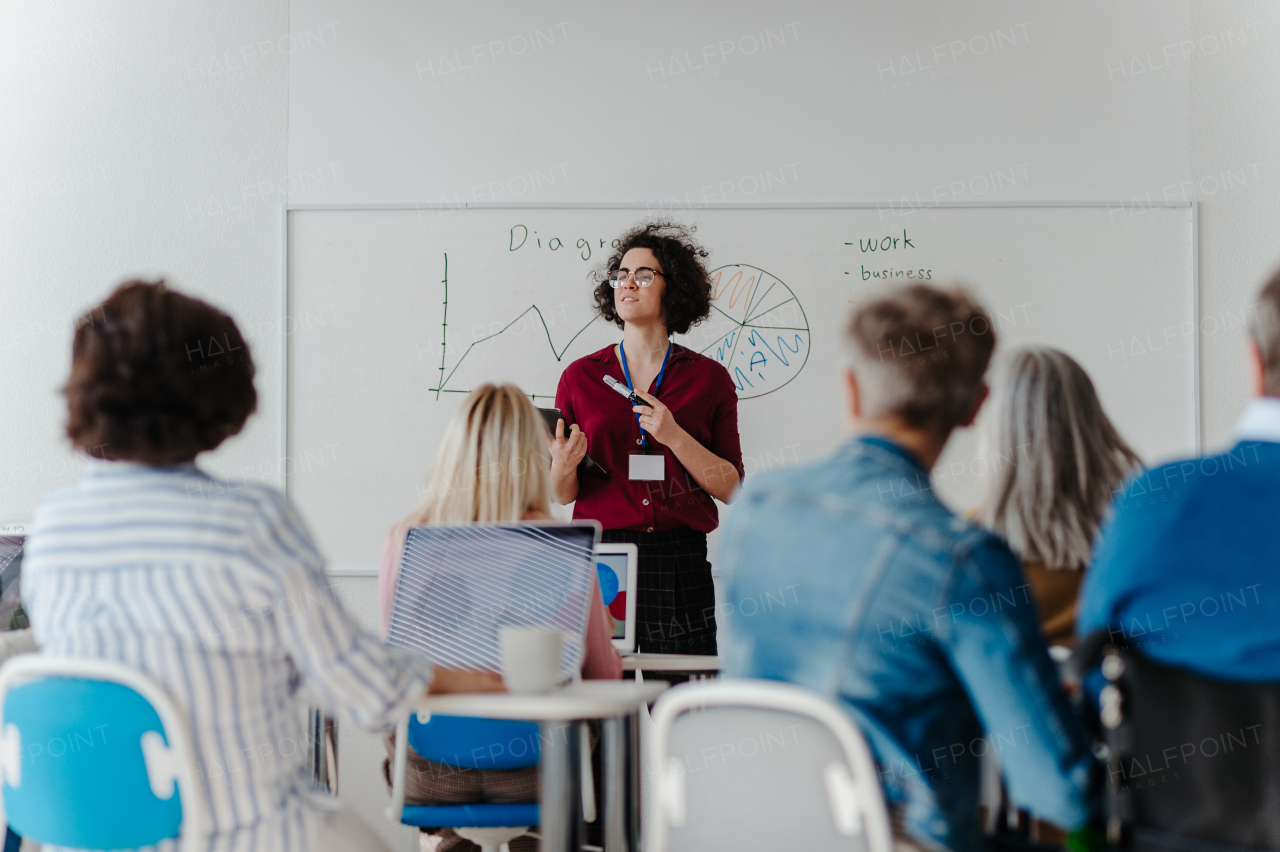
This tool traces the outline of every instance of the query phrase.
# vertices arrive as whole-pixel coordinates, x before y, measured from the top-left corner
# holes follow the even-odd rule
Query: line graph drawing
[[[549,326],[540,308],[535,304],[531,305],[496,331],[474,340],[468,346],[446,375],[446,364],[448,349],[447,324],[448,312],[448,256],[445,252],[444,259],[445,274],[442,282],[444,289],[444,318],[442,322],[442,344],[441,365],[439,369],[440,376],[436,387],[428,390],[436,395],[437,402],[441,393],[470,393],[471,389],[451,388],[447,385],[475,348],[489,341],[500,337],[526,318],[531,312],[535,315],[543,330],[549,347],[557,363],[563,360],[564,355],[577,339],[597,321],[594,317],[584,325],[558,350],[552,338]],[[530,393],[531,399],[554,399],[554,394],[544,394]]]
[[[444,255],[444,276],[442,281],[444,289],[442,332],[442,349],[440,375],[435,391],[437,402],[445,381],[444,373],[447,350],[448,302],[448,254],[447,251]]]
[[[699,351],[723,365],[731,373],[740,401],[766,395],[790,383],[806,365],[810,349],[810,330],[807,318],[792,289],[780,279],[761,268],[745,264],[729,264],[712,270],[712,317],[700,327],[705,345]],[[438,402],[442,394],[470,394],[471,387],[449,387],[474,350],[509,333],[522,334],[530,327],[541,329],[553,358],[560,364],[573,344],[599,319],[592,317],[561,346],[556,346],[546,317],[539,306],[533,303],[499,327],[471,341],[451,367],[448,362],[449,263],[445,252],[442,284],[444,292],[440,364],[436,386],[428,389]],[[531,399],[554,399],[554,394],[529,393]]]
[[[763,396],[778,390],[793,380],[806,364],[810,349],[810,330],[806,315],[794,293],[782,280],[761,268],[745,264],[729,264],[710,271],[713,288],[712,312],[717,319],[710,327],[714,331],[726,330],[700,351],[723,365],[730,372],[740,400]]]

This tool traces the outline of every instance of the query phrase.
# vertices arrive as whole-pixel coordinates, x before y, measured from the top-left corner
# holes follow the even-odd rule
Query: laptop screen
[[[0,535],[0,630],[15,630],[28,628],[29,624],[26,614],[21,605],[20,592],[20,576],[25,536],[17,535]]]
[[[603,602],[616,623],[612,639],[614,646],[622,653],[634,652],[636,644],[635,630],[636,582],[638,566],[638,550],[635,544],[613,543],[602,543],[596,546],[595,559],[600,592]]]
[[[597,553],[596,558],[599,577],[601,595],[607,609],[617,622],[612,639],[625,639],[626,617],[626,602],[629,591],[626,587],[628,557],[625,553]]]
[[[532,523],[505,526],[413,527],[409,532],[401,561],[401,570],[392,607],[387,643],[420,651],[440,665],[501,672],[499,633],[504,626],[552,626],[566,633],[561,667],[568,678],[576,674],[585,650],[584,640],[592,588],[592,548],[598,533],[597,525]]]

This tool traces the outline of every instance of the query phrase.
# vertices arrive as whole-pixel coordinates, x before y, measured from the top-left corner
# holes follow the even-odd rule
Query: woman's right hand
[[[584,434],[576,424],[571,427],[568,436],[565,435],[565,424],[564,419],[557,420],[556,435],[549,438],[549,443],[553,469],[563,474],[576,471],[577,466],[587,453],[587,440]]]

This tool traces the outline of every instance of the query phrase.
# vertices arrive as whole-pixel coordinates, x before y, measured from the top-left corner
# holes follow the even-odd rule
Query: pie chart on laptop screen
[[[599,580],[599,586],[603,602],[610,613],[617,622],[613,638],[624,638],[627,593],[626,584],[627,558],[624,554],[613,555],[598,555],[596,564]]]

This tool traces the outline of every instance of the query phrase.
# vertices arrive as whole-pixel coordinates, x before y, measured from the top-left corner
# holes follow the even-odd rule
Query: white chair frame
[[[667,758],[672,727],[679,716],[692,710],[730,706],[788,712],[809,717],[827,728],[842,747],[845,764],[831,763],[824,774],[833,821],[842,835],[865,833],[868,852],[891,852],[893,846],[890,824],[876,765],[864,736],[838,706],[813,691],[794,685],[769,680],[728,678],[711,681],[690,682],[671,689],[661,696],[652,710],[653,729],[646,747],[656,795],[656,824],[646,826],[645,849],[649,852],[668,852],[668,826],[685,822],[683,772],[677,758]]]
[[[16,686],[52,677],[80,678],[121,684],[137,692],[153,707],[159,718],[170,750],[183,764],[175,779],[182,810],[179,846],[180,852],[193,852],[204,846],[210,823],[201,798],[193,787],[192,773],[197,764],[192,740],[184,718],[171,698],[160,685],[137,670],[116,662],[89,658],[52,657],[41,654],[24,654],[12,658],[0,668],[0,715],[3,709],[8,690]],[[0,806],[0,819],[4,813]],[[5,723],[0,717],[0,727]]]

